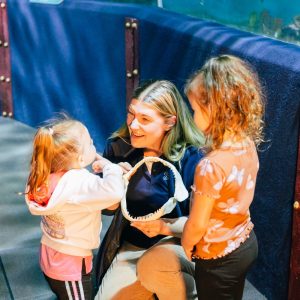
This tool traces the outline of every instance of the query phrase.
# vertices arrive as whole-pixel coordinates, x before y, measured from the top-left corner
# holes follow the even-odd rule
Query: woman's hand
[[[143,233],[149,237],[153,237],[159,235],[172,236],[177,237],[181,237],[184,225],[187,219],[187,217],[181,217],[172,219],[167,218],[163,218],[156,220],[147,222],[137,221],[131,223],[131,227],[132,226],[138,229],[143,232]]]
[[[161,234],[164,234],[164,230],[165,222],[161,219],[157,219],[159,220],[150,221],[144,222],[146,221],[139,221],[131,222],[131,226],[136,228],[141,231],[147,236],[151,238]]]
[[[98,154],[96,154],[96,160],[93,162],[92,167],[93,171],[96,173],[100,173],[104,170],[103,169],[106,165],[112,163],[107,159]]]

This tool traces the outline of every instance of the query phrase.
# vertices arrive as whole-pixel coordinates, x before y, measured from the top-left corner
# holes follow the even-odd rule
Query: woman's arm
[[[215,199],[208,196],[195,193],[192,208],[188,219],[184,227],[182,238],[181,242],[187,256],[190,261],[194,250],[194,246],[201,240],[205,233],[207,229],[212,210],[214,205]]]
[[[187,221],[187,217],[185,216],[182,217],[170,219],[168,218],[164,218],[160,219],[164,222],[164,224],[161,235],[162,234],[168,236],[173,236],[181,238],[183,230],[186,222]]]
[[[141,221],[131,222],[131,226],[132,226],[138,229],[143,232],[143,233],[149,237],[154,237],[158,235],[181,237],[182,232],[185,224],[187,220],[187,217],[180,217],[178,218],[170,219],[166,218],[162,218],[157,220],[144,222]]]

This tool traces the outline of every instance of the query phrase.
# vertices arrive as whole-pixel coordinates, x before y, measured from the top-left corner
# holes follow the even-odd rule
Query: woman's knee
[[[169,271],[181,271],[181,266],[179,258],[177,254],[173,248],[168,247],[164,245],[160,245],[151,248],[144,253],[138,261],[137,266],[137,273],[142,274],[146,272]]]
[[[146,289],[157,295],[159,299],[169,299],[171,293],[175,293],[177,296],[173,299],[180,300],[185,299],[190,295],[195,294],[195,289],[193,277],[188,273],[183,272],[182,259],[176,252],[176,248],[160,245],[152,248],[145,252],[139,260],[137,264],[137,277],[141,283]],[[188,284],[190,280],[192,284]],[[189,298],[194,300],[194,297]]]
[[[137,277],[143,286],[150,290],[154,292],[159,288],[158,285],[167,285],[174,280],[177,281],[182,277],[180,261],[174,250],[168,247],[160,245],[151,248],[144,253],[138,261],[137,266]]]

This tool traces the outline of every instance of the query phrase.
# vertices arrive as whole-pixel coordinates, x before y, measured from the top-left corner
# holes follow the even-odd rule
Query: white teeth
[[[159,219],[162,216],[169,213],[173,210],[176,205],[177,201],[183,201],[188,198],[188,192],[183,184],[182,179],[180,175],[175,166],[168,162],[164,160],[157,157],[146,157],[139,162],[127,173],[123,175],[125,187],[125,191],[124,195],[125,195],[121,201],[121,209],[124,217],[130,221],[151,221]],[[160,162],[171,169],[173,173],[175,181],[175,195],[168,200],[161,208],[157,210],[153,213],[148,214],[144,216],[136,217],[132,217],[129,213],[127,209],[126,197],[126,193],[128,184],[131,177],[142,164],[149,161],[152,162]]]
[[[139,137],[144,136],[142,134],[138,133],[132,133],[133,136]]]

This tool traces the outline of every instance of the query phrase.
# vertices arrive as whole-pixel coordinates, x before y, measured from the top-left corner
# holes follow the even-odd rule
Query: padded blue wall
[[[251,210],[259,243],[259,259],[247,278],[269,299],[286,299],[288,284],[291,231],[291,219],[294,190],[299,124],[300,82],[300,48],[277,41],[222,26],[212,22],[208,22],[169,12],[157,8],[134,5],[106,4],[99,1],[66,0],[59,6],[29,3],[29,1],[8,0],[11,51],[13,96],[16,120],[35,126],[62,109],[74,117],[83,121],[89,128],[99,150],[102,150],[104,141],[125,119],[125,69],[124,20],[125,16],[138,18],[140,23],[140,70],[142,79],[170,79],[182,90],[183,85],[190,74],[201,66],[207,58],[223,53],[230,53],[250,61],[257,70],[264,86],[267,101],[266,110],[266,142],[259,153],[261,163],[254,201]]]
[[[12,64],[12,78],[15,118],[30,125],[35,126],[52,116],[54,112],[63,110],[72,116],[86,123],[94,138],[97,146],[101,150],[104,139],[116,128],[121,124],[124,117],[125,78],[124,43],[124,37],[125,31],[123,18],[110,12],[105,12],[98,6],[72,1],[63,5],[47,5],[32,3],[28,1],[9,1],[8,5],[9,13],[9,24]]]

